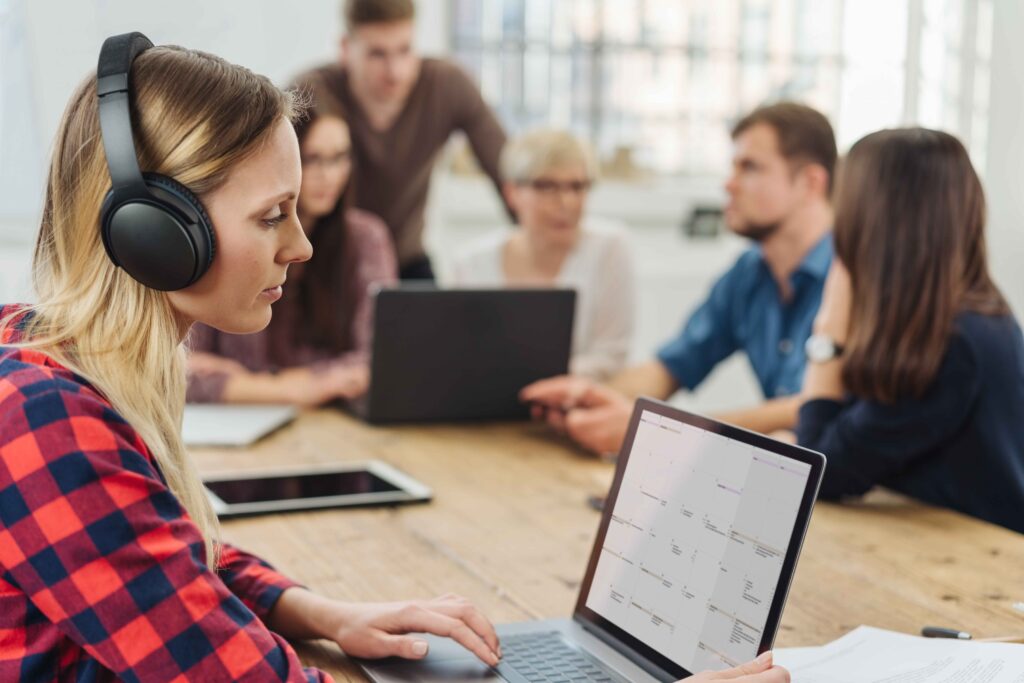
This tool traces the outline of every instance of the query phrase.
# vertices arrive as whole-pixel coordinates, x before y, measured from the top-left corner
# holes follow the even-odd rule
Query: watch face
[[[828,337],[824,335],[813,335],[808,338],[805,349],[808,359],[814,362],[825,362],[831,360],[836,357],[836,348],[834,342]]]

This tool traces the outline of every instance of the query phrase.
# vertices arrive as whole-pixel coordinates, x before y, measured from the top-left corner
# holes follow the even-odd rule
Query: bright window
[[[992,0],[501,0],[452,0],[453,53],[480,81],[484,94],[514,132],[540,125],[566,126],[590,139],[606,158],[627,153],[639,165],[661,173],[719,173],[729,158],[729,123],[759,103],[786,98],[806,102],[831,116],[842,148],[873,129],[913,123],[940,127],[961,135],[979,156],[985,143]]]

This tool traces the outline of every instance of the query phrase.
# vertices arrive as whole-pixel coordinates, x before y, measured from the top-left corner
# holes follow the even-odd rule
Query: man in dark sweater
[[[434,279],[433,269],[423,246],[424,212],[432,170],[438,154],[454,131],[464,131],[480,166],[500,191],[498,159],[507,136],[475,85],[459,67],[444,60],[418,57],[414,43],[414,0],[345,0],[343,9],[348,30],[341,42],[341,61],[314,69],[298,77],[297,84],[308,92],[321,112],[338,114],[349,124],[354,162],[350,200],[354,206],[382,217],[393,235],[402,279]]]

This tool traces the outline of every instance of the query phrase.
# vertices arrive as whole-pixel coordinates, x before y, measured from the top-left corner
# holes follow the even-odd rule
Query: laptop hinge
[[[622,655],[651,675],[664,683],[670,683],[678,680],[678,676],[674,675],[651,662],[631,648],[625,645],[617,638],[603,629],[577,615],[573,615],[573,620],[585,630]]]

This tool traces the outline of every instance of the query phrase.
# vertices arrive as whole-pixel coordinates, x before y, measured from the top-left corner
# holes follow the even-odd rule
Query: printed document
[[[843,637],[823,647],[784,649],[776,651],[775,662],[791,670],[792,683],[1024,683],[1024,644],[988,643],[937,638],[923,638],[865,626],[861,626]]]

